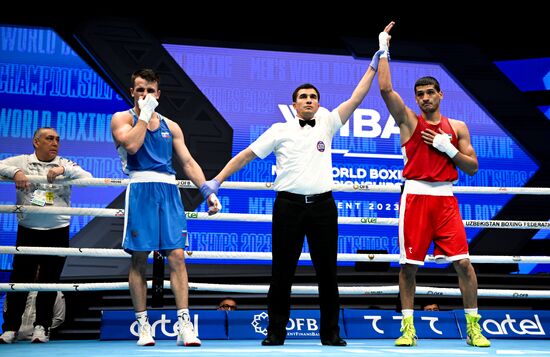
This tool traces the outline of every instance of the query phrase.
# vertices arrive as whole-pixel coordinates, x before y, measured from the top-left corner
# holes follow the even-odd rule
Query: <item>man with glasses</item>
[[[220,303],[217,309],[217,310],[221,310],[232,311],[237,309],[237,304],[234,299],[230,298],[224,298]]]

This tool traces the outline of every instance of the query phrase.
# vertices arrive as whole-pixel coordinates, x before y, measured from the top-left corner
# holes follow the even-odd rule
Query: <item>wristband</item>
[[[206,181],[203,183],[199,189],[204,198],[206,199],[212,194],[217,194],[220,184],[216,179],[211,179],[213,180]]]

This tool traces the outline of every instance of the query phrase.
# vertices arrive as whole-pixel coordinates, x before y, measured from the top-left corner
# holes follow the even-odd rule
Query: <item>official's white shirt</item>
[[[70,160],[57,156],[51,161],[47,162],[41,161],[37,158],[35,153],[28,155],[21,155],[10,157],[0,161],[0,175],[12,179],[16,172],[20,170],[26,175],[46,176],[50,169],[60,166],[64,167],[64,177],[77,179],[82,178],[91,178],[92,174],[84,170],[77,164]],[[31,183],[29,189],[26,190],[16,189],[16,201],[17,205],[31,205],[32,200],[35,190],[50,191],[53,195],[53,206],[60,207],[70,207],[71,186],[55,184],[41,184]],[[57,214],[21,213],[17,214],[19,224],[27,228],[42,230],[62,228],[68,226],[70,222],[70,216]]]
[[[315,115],[316,124],[313,128],[309,125],[301,127],[297,118],[288,122],[274,124],[255,141],[249,147],[259,158],[264,159],[273,151],[276,157],[276,179],[274,185],[275,190],[307,195],[316,194],[331,191],[333,186],[332,167],[332,153],[331,146],[333,137],[342,125],[341,119],[336,109],[331,112],[321,107]]]

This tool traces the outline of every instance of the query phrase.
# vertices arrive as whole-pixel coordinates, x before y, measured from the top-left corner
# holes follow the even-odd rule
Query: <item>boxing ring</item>
[[[21,341],[12,345],[0,345],[0,355],[27,355],[66,354],[78,348],[78,353],[88,356],[92,355],[119,354],[129,356],[152,356],[170,353],[185,353],[191,356],[229,356],[246,353],[262,356],[280,355],[295,356],[311,353],[324,356],[339,356],[345,354],[362,354],[392,356],[410,355],[439,356],[443,353],[452,353],[456,355],[478,355],[485,356],[509,354],[517,355],[550,356],[550,340],[529,340],[519,344],[517,340],[494,339],[492,347],[484,349],[468,347],[463,340],[437,339],[429,340],[421,339],[417,347],[410,348],[394,347],[391,339],[347,339],[348,347],[322,346],[319,340],[299,340],[287,339],[284,346],[271,347],[261,346],[258,340],[203,340],[203,346],[197,349],[177,347],[174,341],[158,341],[155,347],[137,347],[134,341],[53,341],[39,347]],[[121,249],[93,248],[69,248],[0,246],[0,254],[56,255],[67,256],[125,258],[131,257]],[[0,291],[69,291],[128,290],[128,282],[34,284],[28,283],[0,283]],[[44,207],[13,205],[0,205],[0,213],[35,213],[124,218],[124,209]],[[464,220],[464,227],[510,229],[550,229],[550,221]],[[271,253],[256,252],[186,251],[185,259],[271,260]],[[190,280],[189,287],[190,291],[209,291],[214,292],[267,294],[268,285],[246,285],[194,283]],[[472,187],[453,187],[454,193],[550,195],[550,188]],[[492,289],[478,289],[478,296],[517,299],[550,299],[550,290]],[[206,212],[185,212],[188,220],[271,222],[271,215],[258,214],[219,213],[210,217]],[[550,256],[469,256],[474,264],[535,263],[550,264]],[[352,295],[396,295],[399,290],[398,285],[385,286],[340,286],[340,293]],[[338,254],[338,262],[398,262],[399,254]],[[55,184],[79,186],[125,186],[130,182],[125,179],[95,179],[59,180]],[[374,225],[398,226],[398,218],[364,217],[338,217],[339,224]],[[333,192],[377,192],[400,193],[398,186],[335,185]],[[417,286],[416,295],[460,296],[460,289],[423,286]],[[222,189],[272,190],[272,183],[236,182],[223,182]],[[292,295],[317,294],[317,286],[293,286]],[[180,188],[196,188],[191,182],[181,180],[177,182]],[[32,183],[48,183],[44,177],[28,176]],[[428,255],[425,262],[448,263]],[[310,261],[310,255],[303,252],[299,260]],[[164,281],[164,289],[170,288],[170,281]],[[152,288],[152,281],[148,281],[148,287]]]
[[[374,339],[363,340],[347,339],[348,345],[344,347],[322,346],[319,340],[306,341],[302,340],[287,340],[284,346],[269,347],[260,345],[259,341],[243,340],[211,340],[203,341],[202,346],[197,348],[186,348],[175,345],[175,341],[157,341],[155,347],[144,347],[136,346],[134,341],[51,341],[46,344],[37,345],[24,342],[8,345],[0,345],[0,354],[4,356],[31,356],[35,357],[70,356],[74,355],[103,357],[108,356],[124,356],[128,357],[139,356],[178,356],[182,355],[190,357],[242,357],[243,353],[250,356],[271,357],[279,356],[296,357],[302,357],[307,355],[329,357],[352,356],[376,356],[385,357],[408,356],[428,357],[455,356],[534,356],[541,357],[550,356],[550,340],[528,340],[521,344],[516,340],[501,340],[493,341],[492,347],[483,349],[467,346],[463,340],[420,340],[418,346],[412,347],[393,347],[393,340],[383,339],[378,340]]]

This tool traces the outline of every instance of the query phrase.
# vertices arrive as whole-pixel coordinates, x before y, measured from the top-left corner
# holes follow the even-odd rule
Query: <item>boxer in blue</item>
[[[134,99],[134,107],[129,110],[115,113],[112,118],[111,128],[124,171],[131,178],[126,193],[126,215],[124,225],[123,248],[132,255],[129,273],[129,286],[138,324],[139,339],[137,344],[141,346],[151,346],[155,344],[151,327],[148,321],[146,308],[147,290],[145,275],[148,255],[153,250],[159,251],[167,257],[171,271],[170,276],[171,286],[176,302],[179,327],[177,344],[187,346],[200,346],[201,342],[198,338],[191,323],[188,306],[188,276],[185,264],[184,250],[187,232],[185,214],[178,188],[176,184],[175,171],[172,165],[172,155],[174,151],[186,175],[196,185],[207,200],[210,213],[217,213],[221,207],[215,193],[218,191],[205,181],[205,177],[201,168],[191,155],[185,144],[183,132],[177,123],[155,112],[160,94],[159,86],[160,78],[152,69],[142,69],[132,73],[130,93]]]

